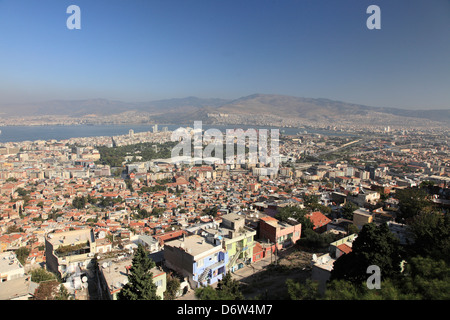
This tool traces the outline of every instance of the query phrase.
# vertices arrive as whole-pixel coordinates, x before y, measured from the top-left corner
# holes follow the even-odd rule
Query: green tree
[[[363,283],[357,283],[341,279],[339,280],[335,279],[328,283],[324,298],[331,300],[450,300],[450,270],[449,265],[442,260],[437,260],[427,257],[416,256],[410,258],[401,277],[391,278],[384,278],[381,282],[380,289],[370,289]]]
[[[448,263],[450,263],[450,215],[432,211],[430,212],[422,212],[415,215],[412,219],[408,229],[412,232],[414,239],[414,244],[410,247],[419,255],[432,257],[436,259],[442,259]]]
[[[298,240],[298,244],[304,247],[310,248],[321,249],[328,248],[330,243],[338,240],[344,236],[336,234],[328,233],[324,233],[320,234],[311,229],[306,229],[302,234],[302,238]]]
[[[210,216],[216,217],[218,212],[218,207],[216,206],[212,206],[208,207],[204,209],[203,210],[203,214],[208,215],[212,215]],[[181,214],[181,211],[180,212]]]
[[[296,282],[292,279],[286,279],[286,285],[288,293],[291,300],[315,300],[320,298],[319,288],[318,282],[312,281],[311,279],[307,279],[305,283]]]
[[[359,208],[358,205],[357,205],[350,201],[347,201],[341,210],[342,217],[345,219],[352,220],[353,218],[353,212]]]
[[[428,257],[417,256],[410,259],[405,268],[405,278],[398,285],[404,294],[408,293],[421,300],[450,300],[450,265],[443,260],[438,260]]]
[[[177,296],[177,294],[180,288],[180,280],[175,276],[171,273],[170,272],[167,276],[166,290],[164,293],[164,299],[167,300],[175,300]]]
[[[218,281],[217,286],[215,289],[210,286],[195,289],[195,293],[196,297],[201,300],[244,300],[244,296],[240,290],[240,285],[238,281],[232,278],[230,271],[222,279]]]
[[[27,259],[30,252],[30,249],[26,247],[21,247],[15,251],[15,253],[18,259],[22,265],[25,265]]]
[[[33,300],[70,300],[70,296],[66,288],[56,280],[52,281],[45,281],[41,282],[35,292]]]
[[[275,216],[275,218],[281,221],[286,221],[290,218],[292,218],[296,220],[300,223],[302,224],[302,234],[307,229],[312,229],[314,225],[313,224],[311,220],[307,217],[308,211],[299,207],[295,206],[287,206],[279,209],[278,213]]]
[[[432,206],[432,202],[427,198],[427,193],[423,189],[415,188],[405,188],[407,189],[396,190],[396,197],[399,202],[399,210],[397,215],[397,219],[401,222],[406,222],[421,212],[426,208]]]
[[[84,209],[87,202],[87,199],[83,196],[79,196],[81,197],[75,197],[72,202],[72,206],[77,209]]]
[[[151,215],[156,216],[158,216],[162,214],[165,210],[164,208],[156,207],[152,209],[152,211]]]
[[[224,300],[242,300],[245,298],[240,290],[240,285],[238,281],[232,278],[231,272],[227,272],[223,279],[219,280],[217,286],[217,291],[219,292],[219,296]]]
[[[195,296],[200,300],[221,300],[219,297],[217,290],[210,286],[206,286],[206,287],[197,288],[195,291]]]
[[[129,271],[128,278],[128,282],[121,290],[118,296],[119,300],[158,300],[161,298],[156,293],[156,287],[153,281],[153,275],[151,270],[156,264],[149,258],[145,249],[142,245],[139,244],[132,261],[132,265]]]
[[[54,274],[42,268],[38,268],[31,271],[31,280],[34,282],[39,283],[45,281],[51,280],[55,280],[56,278]]]
[[[360,283],[366,280],[368,276],[367,269],[370,265],[376,265],[382,270],[383,276],[389,278],[398,276],[401,270],[400,267],[403,252],[400,246],[399,241],[391,232],[386,224],[382,224],[377,226],[373,223],[363,225],[363,227],[358,236],[353,243],[351,252],[343,255],[336,260],[330,278],[331,280],[340,279],[351,281],[356,283]]]
[[[59,290],[55,297],[55,300],[71,300],[70,295],[67,289],[64,285],[61,284],[59,287]]]

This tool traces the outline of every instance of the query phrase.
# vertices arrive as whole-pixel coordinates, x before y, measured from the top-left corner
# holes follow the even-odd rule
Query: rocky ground
[[[234,277],[242,283],[242,291],[247,299],[259,299],[282,300],[289,299],[286,284],[286,280],[291,279],[298,281],[304,282],[311,277],[311,260],[313,253],[304,251],[296,247],[293,247],[279,253],[276,260],[273,256],[265,259],[265,265],[260,264],[259,268],[254,263],[253,267],[245,267],[249,270],[246,272],[243,270],[241,275],[237,272]]]

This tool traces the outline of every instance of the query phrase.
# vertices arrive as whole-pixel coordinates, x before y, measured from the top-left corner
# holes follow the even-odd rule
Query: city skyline
[[[256,93],[330,99],[371,106],[410,109],[449,109],[449,97],[448,88],[450,81],[450,2],[441,0],[426,3],[422,1],[395,1],[375,0],[354,2],[346,0],[338,1],[236,1],[134,1],[127,3],[116,1],[98,1],[94,3],[82,0],[37,2],[0,0],[0,28],[2,35],[0,90],[0,104],[52,100],[75,100],[100,98],[136,102],[195,96],[206,98],[234,99]],[[370,30],[366,27],[367,9],[371,4],[381,7],[381,30]],[[66,23],[70,15],[66,11],[70,5],[77,5],[81,10],[81,30],[68,30]]]

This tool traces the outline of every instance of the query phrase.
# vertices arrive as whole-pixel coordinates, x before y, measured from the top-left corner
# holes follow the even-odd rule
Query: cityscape
[[[321,302],[391,300],[425,301],[450,299],[450,72],[448,2],[441,0],[427,6],[416,0],[409,2],[411,17],[404,17],[401,4],[381,0],[353,5],[350,0],[329,1],[325,7],[305,1],[278,2],[249,0],[213,4],[195,0],[191,7],[180,0],[139,2],[129,6],[115,1],[93,3],[79,0],[54,6],[27,1],[6,1],[0,2],[0,31],[12,26],[4,41],[11,49],[0,54],[4,71],[0,77],[0,300],[109,301],[114,305],[131,300],[165,300],[168,314],[199,317],[278,316],[282,309],[294,315],[301,300]],[[31,10],[44,17],[45,23],[38,23]],[[409,18],[418,21],[409,30],[405,25]],[[40,26],[24,32],[26,22]]]
[[[41,285],[34,278],[54,276],[64,287],[69,298],[78,300],[118,299],[118,294],[128,282],[127,273],[133,263],[132,256],[139,246],[143,246],[154,263],[152,271],[157,296],[161,299],[200,299],[198,288],[215,287],[228,273],[241,284],[245,298],[292,298],[286,287],[289,281],[313,281],[318,284],[317,295],[323,294],[333,269],[333,263],[342,255],[352,251],[352,244],[366,224],[379,226],[386,224],[390,233],[405,247],[414,243],[415,236],[410,228],[401,194],[413,190],[425,192],[423,200],[436,211],[446,215],[450,204],[450,171],[448,133],[444,131],[431,133],[386,130],[370,136],[352,132],[353,136],[337,135],[332,129],[327,136],[300,130],[294,135],[281,134],[279,140],[280,168],[267,174],[264,163],[229,164],[218,158],[209,163],[195,163],[192,158],[176,163],[169,153],[173,147],[172,132],[156,124],[146,132],[107,137],[74,138],[66,140],[42,140],[6,143],[0,147],[1,165],[1,229],[2,281],[0,289],[2,299],[34,299]],[[285,279],[267,282],[270,294],[247,278],[276,273],[277,268],[284,268]],[[178,287],[169,294],[167,290],[173,278],[178,279]],[[305,228],[303,220],[308,219],[311,224]],[[266,262],[258,271],[254,265]],[[443,228],[448,231],[448,222],[444,222]],[[250,271],[245,277],[239,272]]]

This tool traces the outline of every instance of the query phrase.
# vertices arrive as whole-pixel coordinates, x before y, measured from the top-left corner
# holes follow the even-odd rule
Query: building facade
[[[89,228],[76,230],[48,234],[45,241],[46,266],[48,270],[58,275],[63,279],[77,271],[77,268],[86,269],[91,264],[96,252],[96,243],[93,230]]]

